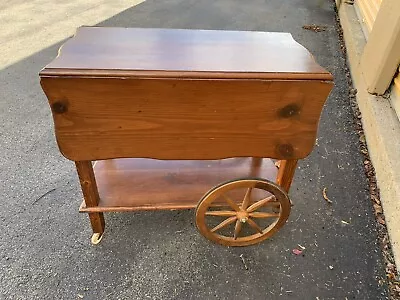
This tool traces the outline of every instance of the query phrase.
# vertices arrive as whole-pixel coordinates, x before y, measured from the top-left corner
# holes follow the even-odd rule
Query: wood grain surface
[[[128,211],[156,209],[177,209],[194,208],[203,195],[213,187],[229,180],[251,176],[256,176],[274,181],[277,175],[277,170],[271,159],[264,159],[257,169],[257,173],[252,172],[252,158],[233,158],[224,160],[200,161],[181,160],[177,161],[168,161],[148,159],[118,159],[97,161],[94,168],[100,199],[99,205],[95,207],[88,207],[83,202],[80,211],[84,212]]]
[[[130,157],[141,157],[163,159],[214,159],[232,157],[267,157],[283,159],[296,159],[306,157],[314,146],[321,110],[332,86],[332,82],[322,81],[284,80],[278,81],[256,80],[205,80],[110,78],[67,78],[47,77],[40,80],[48,98],[53,114],[58,145],[64,156],[75,161]]]
[[[280,163],[278,175],[276,180],[277,184],[281,186],[288,193],[296,170],[298,160],[281,160]]]
[[[83,193],[85,206],[90,207],[97,207],[100,200],[95,177],[91,161],[75,161],[77,171],[81,186],[82,192]],[[103,213],[93,212],[89,213],[89,217],[91,224],[93,232],[101,234],[104,232],[105,226],[105,222]]]
[[[310,79],[331,80],[332,76],[324,69],[316,63],[308,51],[301,45],[296,42],[289,33],[237,31],[168,29],[82,27],[77,30],[76,35],[65,43],[60,50],[57,58],[42,70],[41,76],[55,75],[94,76],[177,77],[208,78],[225,78]]]

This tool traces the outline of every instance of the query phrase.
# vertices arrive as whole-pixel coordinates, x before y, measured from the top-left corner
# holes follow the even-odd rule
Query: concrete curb
[[[369,94],[359,65],[360,58],[366,41],[353,6],[342,3],[339,7],[339,15],[345,41],[352,79],[354,85],[357,90],[357,102],[362,115],[362,121],[370,156],[376,173],[377,181],[380,191],[380,195],[396,265],[400,269],[400,123],[394,110],[391,106],[389,100],[382,97]]]

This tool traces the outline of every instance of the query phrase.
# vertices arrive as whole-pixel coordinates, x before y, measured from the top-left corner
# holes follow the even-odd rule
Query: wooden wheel
[[[291,205],[287,193],[278,185],[270,181],[262,179],[241,179],[227,182],[215,187],[205,194],[198,204],[196,211],[196,224],[201,234],[211,241],[227,246],[244,246],[256,244],[268,238],[278,231],[285,223],[290,213]]]

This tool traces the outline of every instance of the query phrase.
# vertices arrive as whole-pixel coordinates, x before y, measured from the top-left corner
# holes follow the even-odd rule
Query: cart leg
[[[293,179],[297,164],[298,160],[281,160],[279,169],[277,177],[277,184],[278,184],[288,193]]]
[[[99,196],[96,182],[91,161],[77,161],[75,162],[83,194],[86,206],[89,207],[94,207],[98,205],[99,201]],[[91,240],[93,244],[99,243],[101,239],[104,232],[105,226],[104,216],[103,213],[89,213],[89,217],[93,231],[93,235]]]
[[[250,174],[251,177],[258,177],[260,176],[260,172],[262,164],[263,158],[257,157],[252,157],[252,160]]]

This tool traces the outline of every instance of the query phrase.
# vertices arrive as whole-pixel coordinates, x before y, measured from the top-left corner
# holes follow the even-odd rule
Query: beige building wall
[[[383,0],[356,0],[355,3],[358,12],[360,16],[360,20],[368,33],[372,31],[373,26],[382,1],[385,1]]]
[[[364,49],[360,62],[360,66],[367,85],[368,92],[374,94],[383,95],[390,87],[390,101],[400,120],[400,76],[399,72],[400,54],[400,0],[355,0],[354,4],[367,41],[367,44]]]

